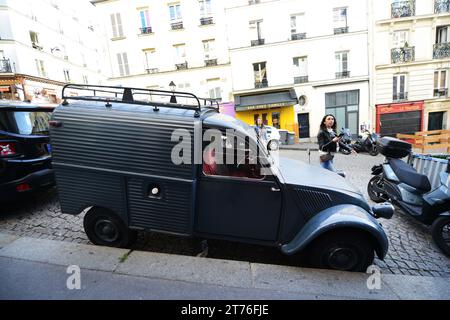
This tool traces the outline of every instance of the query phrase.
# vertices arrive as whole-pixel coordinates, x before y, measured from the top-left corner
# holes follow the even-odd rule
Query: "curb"
[[[114,275],[122,275],[155,279],[161,279],[207,286],[214,286],[224,290],[233,290],[237,288],[277,292],[280,300],[291,294],[315,296],[319,299],[331,298],[348,299],[390,299],[450,299],[450,278],[441,278],[380,274],[378,286],[369,290],[369,284],[374,274],[343,272],[275,265],[187,256],[130,250],[24,237],[20,238],[12,235],[0,233],[0,257],[8,258],[18,264],[22,260],[60,266],[78,265],[81,269],[98,271]]]

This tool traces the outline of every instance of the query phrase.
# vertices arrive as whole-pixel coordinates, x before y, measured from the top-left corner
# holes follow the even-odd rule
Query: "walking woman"
[[[321,122],[320,129],[318,136],[320,163],[321,167],[331,171],[336,172],[336,171],[333,165],[333,159],[336,152],[339,143],[339,147],[354,154],[357,154],[354,150],[341,142],[341,137],[337,136],[336,130],[337,124],[334,116],[330,114],[324,116]]]

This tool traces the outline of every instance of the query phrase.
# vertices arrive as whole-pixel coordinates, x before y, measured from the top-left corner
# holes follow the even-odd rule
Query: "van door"
[[[273,241],[277,240],[280,219],[282,196],[280,187],[275,176],[262,174],[261,165],[244,163],[243,165],[229,164],[215,164],[209,165],[204,161],[198,181],[197,198],[196,232],[233,237],[267,241]]]

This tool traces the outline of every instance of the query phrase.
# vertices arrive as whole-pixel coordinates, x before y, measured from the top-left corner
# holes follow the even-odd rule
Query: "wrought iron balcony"
[[[205,66],[217,66],[217,59],[208,59],[204,60],[205,64]]]
[[[306,38],[306,33],[294,33],[296,34],[291,34],[291,40],[301,40]]]
[[[446,12],[450,12],[450,0],[435,0],[434,5],[434,12],[437,14]]]
[[[450,43],[435,43],[433,47],[433,59],[438,59],[449,58],[450,56]]]
[[[335,36],[337,34],[341,34],[348,33],[349,29],[348,25],[347,27],[334,28],[334,32]]]
[[[183,22],[173,22],[175,23],[171,23],[171,29],[174,30],[178,30],[183,29]]]
[[[415,14],[415,0],[408,0],[410,1],[395,2],[391,4],[391,17],[394,18],[407,17],[414,16]]]
[[[350,71],[345,71],[341,72],[337,72],[335,73],[336,79],[347,78],[351,77],[350,76]]]
[[[175,65],[177,70],[178,70],[188,69],[188,63],[186,62],[182,63],[180,63]]]
[[[406,92],[400,92],[396,93],[393,93],[393,101],[397,101],[406,100],[408,99],[408,93]]]
[[[248,3],[250,5],[256,4],[260,3],[260,0],[249,0]]]
[[[42,51],[43,49],[43,47],[38,45],[37,43],[33,42],[32,43],[32,47],[35,49]]]
[[[142,34],[151,34],[152,32],[152,27],[142,27],[144,28],[140,28],[141,35]]]
[[[391,49],[391,62],[395,64],[396,63],[404,63],[411,62],[415,60],[415,47],[405,47],[401,48],[395,48]]]
[[[12,73],[12,71],[10,61],[9,59],[3,58],[4,59],[0,59],[0,73]]]
[[[294,84],[296,84],[307,83],[308,81],[308,76],[297,76],[299,77],[294,77]]]
[[[256,40],[251,40],[251,46],[253,46],[264,45],[265,41],[265,39],[258,39]]]
[[[433,92],[434,97],[446,97],[448,92],[448,89],[446,88],[440,88],[438,89],[434,89],[434,94]]]
[[[203,17],[201,18],[200,19],[200,24],[203,25],[208,25],[213,24],[213,17]]]
[[[267,80],[263,80],[261,81],[255,81],[255,88],[263,88],[268,87],[268,82]]]
[[[159,71],[159,69],[157,68],[147,68],[145,69],[148,74],[158,73]]]

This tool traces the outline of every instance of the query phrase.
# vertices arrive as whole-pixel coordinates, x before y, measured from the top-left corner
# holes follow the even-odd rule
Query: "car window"
[[[19,134],[31,134],[35,135],[44,134],[48,134],[49,128],[48,122],[51,117],[51,112],[36,112],[14,111],[2,111],[0,114],[0,130],[14,133]]]

